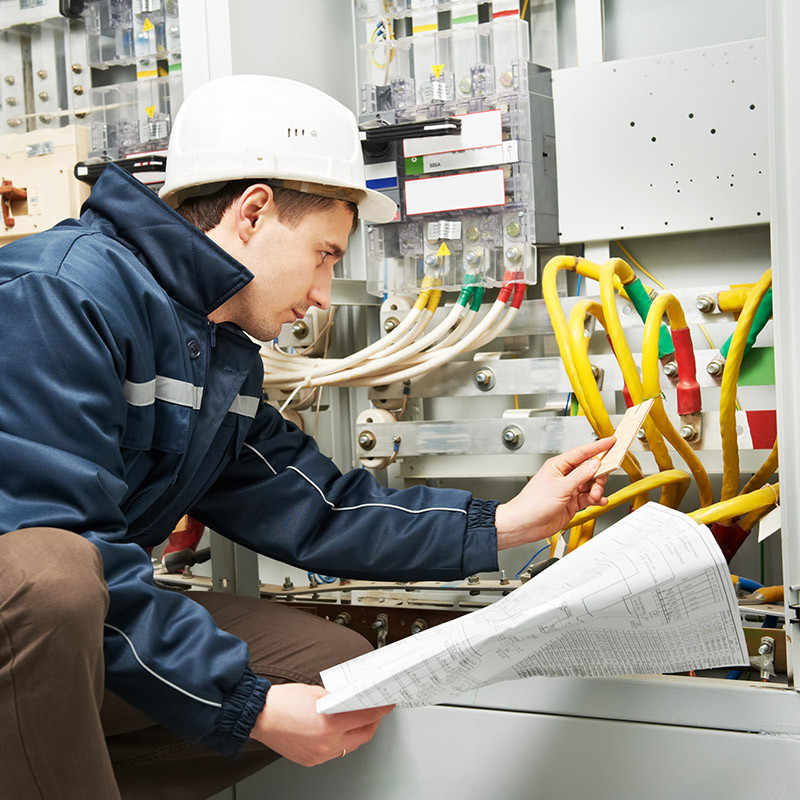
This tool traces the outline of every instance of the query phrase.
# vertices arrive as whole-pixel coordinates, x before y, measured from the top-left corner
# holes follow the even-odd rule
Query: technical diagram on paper
[[[750,664],[729,569],[709,530],[678,511],[650,502],[594,538],[496,603],[322,672],[324,686],[330,693],[316,703],[320,714],[391,704],[409,707],[438,704],[475,688],[499,681],[532,676],[602,676],[670,673]]]

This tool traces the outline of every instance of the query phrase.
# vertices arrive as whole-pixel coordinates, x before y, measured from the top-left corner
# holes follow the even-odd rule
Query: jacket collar
[[[160,200],[154,192],[112,163],[103,172],[82,208],[81,221],[115,238],[131,250],[172,298],[182,305],[206,316],[253,279],[253,273],[230,256],[203,233]]]

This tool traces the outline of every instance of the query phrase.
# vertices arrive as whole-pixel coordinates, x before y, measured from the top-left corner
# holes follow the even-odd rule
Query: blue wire
[[[337,578],[314,573],[309,571],[307,575],[309,582],[315,582],[319,584],[330,584],[336,582]]]
[[[515,579],[519,579],[520,574],[530,565],[537,556],[545,550],[550,547],[549,543],[536,552],[530,559],[515,575]]]

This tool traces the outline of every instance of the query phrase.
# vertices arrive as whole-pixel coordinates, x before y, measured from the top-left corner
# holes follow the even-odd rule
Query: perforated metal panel
[[[766,46],[763,38],[717,46],[560,71],[553,74],[557,144],[559,211],[562,243],[749,225],[769,221]]]

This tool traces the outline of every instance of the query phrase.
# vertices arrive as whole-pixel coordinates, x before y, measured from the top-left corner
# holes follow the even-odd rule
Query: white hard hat
[[[359,133],[354,115],[342,104],[315,88],[289,79],[256,75],[237,75],[214,80],[200,87],[186,99],[176,115],[169,142],[165,183],[158,195],[170,206],[176,207],[188,196],[208,193],[210,184],[220,184],[229,180],[255,178],[280,179],[290,188],[330,195],[324,188],[317,192],[303,184],[359,190],[359,217],[382,224],[395,218],[397,207],[390,198],[366,187]]]

